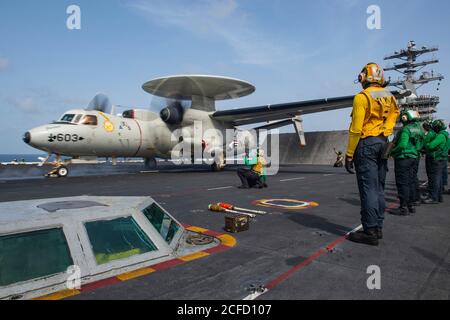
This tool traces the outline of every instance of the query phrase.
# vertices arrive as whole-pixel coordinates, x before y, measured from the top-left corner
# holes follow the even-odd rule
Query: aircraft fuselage
[[[209,129],[215,129],[222,131],[232,127],[211,119],[208,112],[191,109],[186,110],[183,120],[179,125],[170,125],[166,123],[156,113],[137,109],[133,112],[142,115],[140,119],[113,115],[93,110],[74,109],[65,112],[59,121],[29,130],[24,137],[24,141],[31,146],[49,153],[73,157],[93,156],[102,157],[117,157],[170,158],[172,149],[181,141],[174,138],[173,132],[182,128],[184,133],[188,135],[194,144],[202,144],[202,137],[204,132]],[[201,136],[194,135],[194,130],[200,130]]]

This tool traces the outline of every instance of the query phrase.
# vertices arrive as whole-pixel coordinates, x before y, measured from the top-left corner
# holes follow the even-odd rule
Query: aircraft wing
[[[314,100],[268,105],[235,109],[219,111],[217,111],[211,115],[212,119],[231,123],[235,126],[280,120],[291,119],[297,116],[314,113],[352,107],[354,95],[348,96],[330,98]],[[286,125],[292,122],[286,121]]]

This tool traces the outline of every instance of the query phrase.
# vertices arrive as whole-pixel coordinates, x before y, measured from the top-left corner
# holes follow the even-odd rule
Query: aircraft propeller
[[[94,110],[99,111],[110,114],[111,113],[113,108],[111,103],[109,99],[106,95],[102,93],[98,93],[91,101],[88,105],[88,110]]]

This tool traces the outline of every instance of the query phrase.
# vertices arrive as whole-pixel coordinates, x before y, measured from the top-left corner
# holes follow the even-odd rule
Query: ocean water
[[[40,154],[0,154],[0,162],[10,162],[14,160],[16,160],[20,162],[22,161],[29,162],[39,162],[38,156],[39,157],[44,157],[48,156],[44,153]]]
[[[41,154],[0,154],[0,163],[7,163],[11,162],[15,160],[18,162],[40,162],[39,157],[43,157],[43,158],[47,157],[47,153],[43,153]],[[120,157],[116,159],[119,161],[130,160],[142,160],[142,158],[124,158]],[[50,157],[49,161],[53,161],[55,160],[55,156],[53,154],[52,157]],[[105,161],[107,159],[105,158],[98,158],[97,160],[101,161]],[[69,157],[64,157],[63,155],[62,159],[71,158]]]

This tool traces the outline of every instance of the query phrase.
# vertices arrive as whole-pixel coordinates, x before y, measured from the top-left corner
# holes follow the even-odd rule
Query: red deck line
[[[178,259],[174,259],[167,261],[152,265],[149,267],[152,268],[158,271],[161,270],[167,269],[181,264],[185,263],[185,261]]]
[[[107,286],[120,282],[122,282],[116,277],[111,277],[109,278],[103,279],[95,282],[86,284],[82,286],[80,291],[83,292],[85,292],[93,290]]]
[[[330,251],[337,246],[343,242],[347,239],[347,235],[343,235],[325,247],[320,249],[312,254],[307,258],[287,271],[283,273],[265,285],[266,289],[270,289],[290,276],[294,273],[305,267],[321,256],[325,253]],[[398,203],[398,201],[389,204],[386,209],[391,209],[395,207]]]
[[[222,244],[205,250],[202,251],[206,253],[212,254],[224,251],[229,249],[232,247],[230,247]]]

